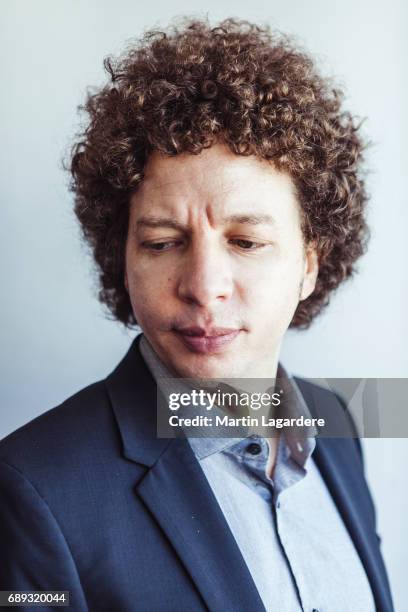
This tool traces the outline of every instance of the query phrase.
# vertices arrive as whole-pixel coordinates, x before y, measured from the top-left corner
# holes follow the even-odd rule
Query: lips
[[[233,328],[223,328],[219,327],[205,328],[198,326],[190,326],[192,327],[178,328],[177,331],[187,336],[210,337],[216,337],[220,336],[227,335],[237,330]]]
[[[243,330],[234,328],[226,328],[218,327],[204,328],[197,326],[179,328],[174,330],[177,336],[183,343],[183,344],[193,352],[202,354],[219,353],[227,349],[239,334]]]

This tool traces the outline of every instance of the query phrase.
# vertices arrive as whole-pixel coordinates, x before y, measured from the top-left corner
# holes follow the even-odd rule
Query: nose
[[[233,290],[233,280],[228,255],[217,242],[202,238],[196,243],[191,245],[186,254],[179,279],[178,294],[183,301],[203,307],[208,307],[218,302],[226,301],[231,297]]]

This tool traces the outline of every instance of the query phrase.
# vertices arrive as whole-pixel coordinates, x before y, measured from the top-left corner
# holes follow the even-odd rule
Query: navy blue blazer
[[[188,612],[206,610],[217,612],[262,612],[264,608],[251,576],[205,476],[187,441],[179,438],[170,440],[156,438],[156,385],[141,356],[136,338],[124,359],[107,379],[93,384],[0,441],[0,590],[70,590],[71,609],[77,612],[107,610],[118,612]],[[376,533],[374,507],[365,481],[358,440],[318,438],[314,457],[360,556],[371,586],[378,611],[389,612],[393,609],[389,587]],[[319,417],[330,411],[348,423],[344,408],[332,393],[300,380],[299,384],[312,413]],[[316,591],[325,584],[315,584]]]

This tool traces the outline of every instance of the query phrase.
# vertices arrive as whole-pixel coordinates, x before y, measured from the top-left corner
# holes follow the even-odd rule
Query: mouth
[[[243,329],[231,328],[217,328],[187,327],[185,328],[176,328],[174,331],[183,344],[193,352],[203,354],[220,353],[227,349]]]

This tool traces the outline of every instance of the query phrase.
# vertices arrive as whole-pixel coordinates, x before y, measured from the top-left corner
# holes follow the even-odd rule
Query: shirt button
[[[319,610],[314,608],[312,611],[313,612],[319,612]]]
[[[250,443],[246,448],[246,452],[252,455],[257,455],[261,453],[262,449],[260,445],[256,443]]]

